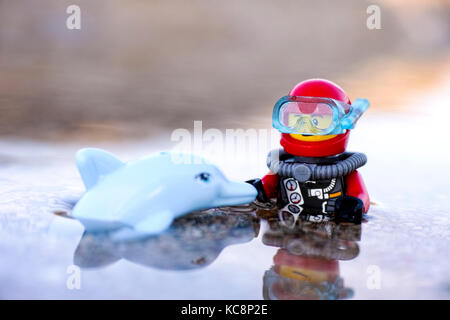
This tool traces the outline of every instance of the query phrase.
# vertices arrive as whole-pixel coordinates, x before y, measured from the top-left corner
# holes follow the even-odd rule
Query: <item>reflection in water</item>
[[[330,222],[313,223],[309,222],[302,222],[294,227],[288,227],[278,220],[268,220],[269,227],[263,236],[263,244],[280,248],[273,258],[274,266],[264,274],[263,283],[263,293],[264,299],[289,300],[312,299],[345,299],[353,296],[353,290],[344,286],[344,280],[340,277],[339,266],[339,260],[350,260],[356,258],[359,253],[359,245],[355,242],[361,240],[361,225],[347,224],[337,224]]]
[[[121,259],[125,259],[139,264],[160,269],[173,270],[186,270],[204,267],[212,263],[224,248],[231,245],[250,241],[258,235],[260,226],[259,219],[254,216],[250,207],[243,206],[231,208],[218,208],[195,212],[176,220],[168,230],[156,236],[152,236],[139,241],[115,243],[109,239],[107,234],[92,234],[85,232],[74,254],[74,263],[83,268],[99,267],[109,265]]]
[[[274,265],[263,275],[263,299],[289,300],[312,299],[344,299],[353,297],[353,290],[344,286],[344,279],[340,277],[339,260],[351,260],[359,256],[359,247],[357,243],[361,238],[361,225],[348,223],[320,222],[298,222],[293,226],[287,225],[274,214],[278,210],[274,207],[263,207],[254,203],[248,206],[224,207],[195,212],[177,219],[165,233],[132,242],[114,242],[105,234],[94,234],[85,232],[74,254],[74,263],[83,268],[96,268],[109,265],[121,259],[125,259],[146,266],[166,270],[187,270],[205,267],[212,263],[219,255],[224,248],[230,245],[249,242],[259,235],[260,219],[267,221],[268,228],[262,236],[262,241],[265,245],[279,248],[273,259]]]

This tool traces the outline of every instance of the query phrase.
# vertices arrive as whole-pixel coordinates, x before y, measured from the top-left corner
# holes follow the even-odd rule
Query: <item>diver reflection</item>
[[[248,242],[258,236],[260,224],[259,219],[255,217],[250,207],[241,206],[232,208],[217,208],[195,212],[175,220],[169,229],[158,235],[148,237],[139,241],[125,242],[115,242],[108,238],[108,234],[93,234],[85,232],[74,254],[74,263],[82,268],[95,268],[109,265],[121,259],[125,259],[145,266],[168,270],[186,270],[205,267],[212,263],[219,255],[224,248],[230,245]]]
[[[268,221],[269,227],[263,236],[263,244],[280,248],[275,255],[273,259],[274,264],[271,269],[265,272],[263,280],[263,293],[264,299],[289,300],[300,300],[304,299],[313,300],[318,299],[323,300],[352,298],[353,290],[345,287],[344,280],[340,277],[339,266],[339,260],[350,260],[356,258],[359,253],[359,247],[357,243],[361,238],[361,225],[348,223],[344,224],[337,224],[333,222],[324,222],[316,223],[299,221],[293,226],[277,219]]]

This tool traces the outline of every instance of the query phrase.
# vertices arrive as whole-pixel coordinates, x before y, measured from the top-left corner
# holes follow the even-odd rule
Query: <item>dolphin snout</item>
[[[256,188],[249,184],[244,182],[227,182],[221,186],[220,192],[218,197],[216,206],[223,206],[245,204],[250,203],[254,201],[257,195],[257,191]]]

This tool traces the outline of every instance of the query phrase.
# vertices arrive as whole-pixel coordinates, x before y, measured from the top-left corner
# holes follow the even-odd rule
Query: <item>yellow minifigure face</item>
[[[325,272],[308,269],[303,268],[284,265],[279,266],[279,272],[282,276],[293,279],[315,283],[325,282],[328,281],[328,274]]]
[[[288,114],[288,122],[289,126],[295,126],[297,125],[302,127],[302,134],[291,134],[289,135],[298,140],[307,141],[321,141],[331,139],[337,135],[313,135],[319,131],[319,130],[328,128],[332,123],[333,119],[331,114],[305,114],[301,115],[297,114]]]

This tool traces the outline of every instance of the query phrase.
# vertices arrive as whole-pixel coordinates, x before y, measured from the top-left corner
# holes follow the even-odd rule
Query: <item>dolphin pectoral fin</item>
[[[169,228],[172,223],[174,219],[172,212],[168,210],[163,211],[151,213],[148,217],[141,221],[133,227],[128,227],[122,228],[116,231],[110,236],[113,241],[133,241],[140,240],[147,237],[157,235]]]
[[[172,223],[174,219],[173,213],[169,210],[162,210],[164,211],[153,212],[147,217],[138,223],[134,228],[135,230],[140,232],[144,232],[148,234],[156,234],[161,232],[167,229]]]
[[[124,163],[110,153],[106,151],[100,149],[92,148],[85,148],[78,151],[76,155],[76,164],[83,181],[87,189],[88,189],[95,185],[100,178],[105,175],[114,171],[120,167],[124,165]]]

